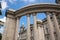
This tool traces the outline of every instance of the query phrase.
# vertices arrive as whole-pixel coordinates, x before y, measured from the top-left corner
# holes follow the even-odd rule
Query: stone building
[[[46,17],[43,21],[44,32],[45,40],[52,40],[50,38],[50,34],[49,25],[46,24],[48,24],[46,19]],[[58,40],[57,35],[58,30],[56,33],[56,30],[55,25],[51,14],[51,18],[50,16],[52,22],[53,28],[53,33],[55,37],[55,40]],[[59,24],[58,28],[60,29],[60,14],[56,14],[56,17],[58,21],[58,26]],[[52,30],[52,29],[51,28],[51,30]],[[59,31],[60,33],[60,30]]]
[[[50,40],[49,34],[50,36],[49,31],[50,33],[48,26],[50,25],[47,25],[47,22],[46,17],[45,19],[41,20],[43,21],[37,20],[37,24],[38,34],[41,34],[37,36],[41,37],[40,38],[40,40]],[[27,29],[24,28],[24,24],[22,24],[21,28],[20,26],[20,31],[18,40],[27,40]],[[33,24],[30,25],[31,37],[30,36],[31,40],[34,40],[33,35]],[[58,20],[59,26],[59,30],[60,28],[60,14],[56,14],[56,16]],[[58,40],[55,27],[53,27],[54,34],[55,36],[55,40]],[[50,16],[53,26],[55,26],[53,22],[52,16],[51,14],[51,18]]]
[[[18,40],[27,40],[27,28],[26,30],[23,23],[21,27],[20,26],[20,31]],[[42,23],[43,22],[39,20],[38,19],[37,24],[38,33],[42,35],[39,36],[41,40],[45,39],[44,38],[44,33]],[[31,23],[30,28],[31,34],[30,32],[31,36],[31,38],[30,36],[31,40],[34,40],[33,35],[33,23],[32,25]]]
[[[25,30],[23,24],[20,30],[20,35],[19,40],[21,39],[26,40],[60,40],[60,0],[56,0],[56,4],[50,4],[46,3],[45,5],[45,3],[39,4],[41,3],[37,4],[33,4],[28,6],[26,6],[16,11],[8,10],[7,9],[6,16],[6,20],[4,33],[2,39],[3,40],[17,40],[18,38],[18,30],[20,19],[22,16],[26,16],[27,18],[27,27]],[[46,15],[46,17],[43,21],[42,19],[42,24],[39,20],[39,23],[36,18],[36,14],[39,13],[45,13]],[[33,25],[30,24],[30,15],[32,15],[33,23]],[[32,26],[32,27],[31,28],[31,26]]]

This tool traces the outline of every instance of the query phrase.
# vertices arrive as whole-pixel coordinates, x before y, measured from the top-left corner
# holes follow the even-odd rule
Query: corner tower
[[[24,23],[22,23],[22,26],[20,28],[20,32],[23,32],[24,30]]]

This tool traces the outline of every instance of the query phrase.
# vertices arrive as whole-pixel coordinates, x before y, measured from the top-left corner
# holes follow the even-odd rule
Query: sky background
[[[46,3],[55,4],[55,0],[0,0],[1,1],[6,3],[2,3],[3,7],[2,5],[2,15],[0,15],[0,20],[4,21],[5,23],[5,12],[7,9],[11,9],[16,10],[20,9],[25,6],[38,3]],[[20,21],[20,25],[19,25],[20,27],[23,22],[25,27],[26,27],[26,21],[27,23],[26,16],[22,16],[24,17],[21,17]],[[38,13],[36,17],[37,19],[41,20],[45,18],[46,17],[45,14],[40,14]],[[32,24],[33,23],[32,14],[30,18],[30,23]],[[3,8],[4,8],[4,9],[3,10]]]
[[[55,2],[55,0],[2,0],[0,1],[5,1],[7,5],[6,4],[7,8],[6,9],[12,9],[16,10],[20,9],[20,8],[30,4],[41,3],[50,3],[54,4]],[[3,18],[5,13],[4,14],[5,10],[5,9],[3,10],[2,11],[3,15],[1,16],[0,17],[1,18]],[[4,4],[3,7],[5,6]]]

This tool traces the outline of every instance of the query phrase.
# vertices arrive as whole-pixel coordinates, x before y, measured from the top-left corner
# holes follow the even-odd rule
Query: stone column
[[[12,14],[7,13],[6,22],[5,30],[4,31],[2,40],[14,40],[14,36],[15,34],[14,31],[15,33],[16,21],[15,16]]]
[[[6,17],[6,22],[4,24],[4,31],[2,35],[2,40],[5,40],[6,35],[7,37],[7,33],[8,29],[7,31],[8,27],[6,27],[7,25],[8,20],[7,22],[8,17],[7,19]]]
[[[20,18],[20,17],[15,18],[17,19],[16,22],[15,34],[15,40],[19,39],[18,38],[18,34],[19,36],[18,31],[19,24]]]
[[[33,13],[33,22],[34,20],[33,29],[33,33],[34,37],[33,35],[34,39],[35,40],[39,40],[38,37],[38,33],[37,24],[36,17],[36,13]]]
[[[58,38],[56,39],[60,40],[60,31],[57,19],[55,15],[56,13],[53,12],[53,16],[52,14],[53,18],[53,20],[55,27]]]
[[[49,12],[46,13],[48,25],[50,37],[50,40],[55,40],[54,33],[53,29],[54,31],[53,27],[50,17]]]
[[[39,23],[38,26],[38,35],[39,33],[38,37],[39,35],[39,40],[45,40],[44,34],[43,27],[41,23]]]
[[[30,14],[27,14],[27,40],[31,40],[31,36],[30,25]]]

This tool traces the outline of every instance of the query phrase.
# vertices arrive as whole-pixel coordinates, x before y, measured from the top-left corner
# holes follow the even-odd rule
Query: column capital
[[[17,19],[20,19],[20,17],[17,17]]]
[[[34,16],[36,16],[36,13],[31,14]]]
[[[46,12],[45,11],[46,15],[49,15],[56,12]]]
[[[14,19],[18,20],[22,17],[17,17]]]
[[[52,15],[55,15],[55,12],[52,12]]]
[[[30,17],[30,14],[26,14],[27,17]]]
[[[46,12],[46,15],[49,15],[50,12]]]

